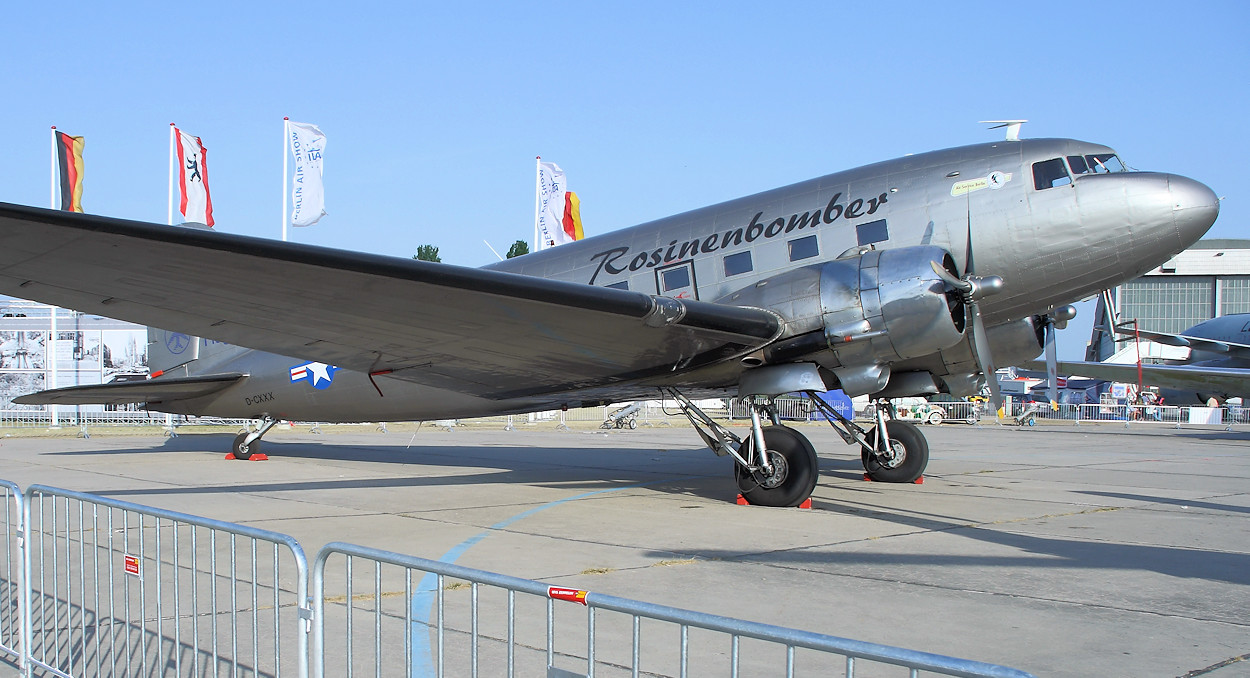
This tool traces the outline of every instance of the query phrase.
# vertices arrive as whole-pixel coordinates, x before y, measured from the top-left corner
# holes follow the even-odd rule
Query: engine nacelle
[[[886,363],[926,356],[962,341],[966,315],[961,298],[933,270],[932,263],[936,262],[953,272],[955,267],[951,256],[943,249],[932,246],[917,246],[882,251],[871,250],[856,257],[828,262],[822,269],[820,294],[824,317],[824,330],[829,346],[842,364],[863,364],[867,356]]]
[[[805,356],[834,372],[847,394],[873,393],[883,388],[890,375],[890,364],[937,353],[963,341],[966,313],[959,293],[953,290],[932,270],[934,261],[957,275],[952,256],[937,246],[917,246],[885,250],[866,250],[833,261],[784,273],[720,300],[725,303],[768,307],[785,317],[792,335],[753,357],[747,364],[787,362]]]

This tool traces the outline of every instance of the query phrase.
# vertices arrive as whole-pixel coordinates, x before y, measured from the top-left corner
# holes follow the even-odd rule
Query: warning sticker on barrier
[[[124,555],[124,569],[127,574],[141,577],[140,560],[138,556],[128,555]]]
[[[548,587],[548,597],[554,599],[578,603],[586,606],[586,601],[587,591],[556,587]]]

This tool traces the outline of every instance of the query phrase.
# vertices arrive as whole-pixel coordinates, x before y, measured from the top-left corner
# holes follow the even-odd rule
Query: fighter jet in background
[[[1220,403],[1232,398],[1245,398],[1250,395],[1250,314],[1231,314],[1204,321],[1178,334],[1138,331],[1122,323],[1116,327],[1116,333],[1130,338],[1137,337],[1168,346],[1187,348],[1190,354],[1183,360],[1169,360],[1163,363],[1142,363],[1140,374],[1143,386],[1159,387],[1166,403],[1179,405],[1197,403],[1206,404],[1213,400]],[[1137,383],[1139,376],[1137,363],[1061,362],[1056,365],[1063,373],[1125,383]],[[1044,363],[1032,361],[1023,365],[1032,369],[1044,368]]]
[[[892,397],[977,393],[996,364],[1014,364],[1039,355],[1046,324],[1066,305],[1149,271],[1198,240],[1218,216],[1216,194],[1198,181],[1171,174],[1128,170],[1110,147],[1067,139],[1007,140],[899,157],[594,237],[476,269],[0,203],[0,293],[158,327],[151,336],[153,378],[146,382],[56,389],[21,397],[23,403],[139,402],[163,412],[260,419],[262,427],[235,440],[235,457],[255,455],[259,439],[278,419],[334,422],[442,419],[557,409],[657,397],[675,398],[713,452],[734,459],[738,487],[753,504],[796,505],[809,496],[817,481],[817,454],[805,435],[776,423],[773,397],[840,387],[848,396],[869,395],[878,402],[875,424],[866,429],[834,412],[828,418],[877,481],[912,482],[928,465],[928,443],[915,425],[886,417]],[[751,432],[742,438],[700,411],[690,399],[736,395],[753,402]],[[997,380],[987,380],[997,408]]]

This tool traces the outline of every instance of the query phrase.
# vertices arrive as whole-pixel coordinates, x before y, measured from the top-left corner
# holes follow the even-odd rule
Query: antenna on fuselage
[[[978,121],[983,124],[994,124],[989,129],[1007,128],[1005,141],[1019,141],[1019,132],[1022,124],[1029,121],[1022,119],[1014,120],[990,120]]]

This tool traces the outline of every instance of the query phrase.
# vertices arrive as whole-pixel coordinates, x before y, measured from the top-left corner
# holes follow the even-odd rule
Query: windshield
[[[1068,156],[1067,161],[1073,175],[1090,174],[1100,174],[1116,172],[1128,172],[1127,168],[1114,153],[1095,154]]]

